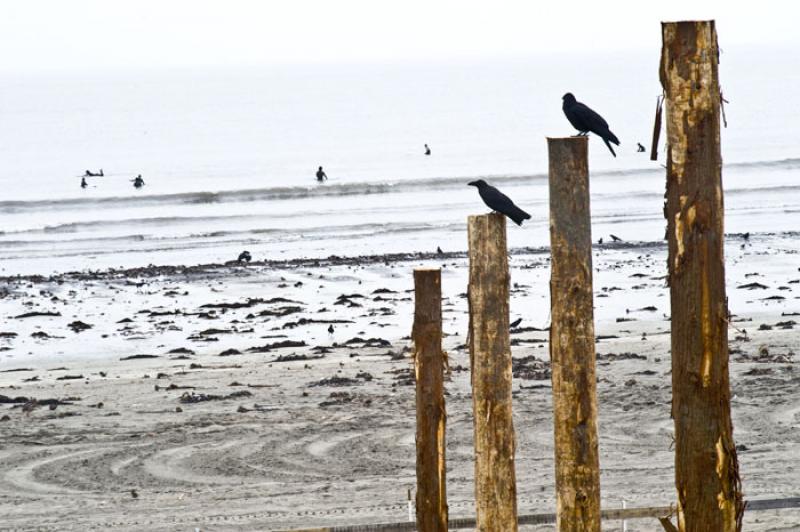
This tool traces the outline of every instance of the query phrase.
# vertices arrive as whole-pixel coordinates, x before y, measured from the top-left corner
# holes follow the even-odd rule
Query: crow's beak
[[[478,182],[477,181],[473,181],[468,183],[468,186],[476,186],[476,187],[478,186]]]

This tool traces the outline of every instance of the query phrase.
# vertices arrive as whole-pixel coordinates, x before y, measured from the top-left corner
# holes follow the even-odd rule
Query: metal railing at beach
[[[353,525],[341,525],[325,527],[280,530],[279,532],[393,532],[416,531],[417,527],[415,522],[397,522],[391,523]],[[647,507],[601,510],[601,519],[605,521],[613,521],[641,519],[659,519],[674,514],[674,506]],[[746,502],[747,512],[796,508],[800,508],[800,497],[752,500]],[[518,515],[518,525],[552,524],[556,522],[556,514],[552,513]],[[448,520],[448,530],[475,528],[476,524],[475,518],[457,518]]]

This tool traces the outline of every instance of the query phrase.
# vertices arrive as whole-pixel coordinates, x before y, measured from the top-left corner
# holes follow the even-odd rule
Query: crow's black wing
[[[588,129],[596,133],[595,129],[602,131],[609,129],[609,126],[605,119],[596,112],[581,102],[577,102],[572,106],[572,110],[588,128]]]
[[[515,205],[511,199],[495,188],[487,184],[479,190],[481,197],[488,206],[495,211],[504,214],[513,220],[516,224],[521,225],[522,221],[530,218],[530,215]]]
[[[563,111],[568,120],[575,129],[581,132],[587,131],[590,129],[579,114],[574,111],[573,106],[563,106]]]
[[[487,185],[479,190],[479,192],[486,205],[498,212],[507,213],[514,205],[513,201],[504,194],[494,187],[490,185]]]

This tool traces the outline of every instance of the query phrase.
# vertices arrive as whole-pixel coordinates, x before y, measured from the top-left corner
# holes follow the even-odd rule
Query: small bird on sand
[[[601,137],[613,155],[617,157],[610,143],[619,145],[620,143],[617,137],[610,131],[608,123],[596,112],[581,102],[578,102],[572,93],[566,93],[562,98],[563,102],[562,107],[564,113],[572,125],[579,131],[579,135],[587,135],[590,131]]]
[[[34,399],[31,400],[23,404],[22,408],[23,414],[24,412],[26,416],[30,414],[33,410],[39,406],[39,404],[38,400]]]
[[[521,226],[523,221],[532,217],[530,215],[515,205],[513,201],[494,187],[486,183],[483,179],[469,182],[468,185],[477,187],[479,193],[485,204],[495,211],[504,214],[517,224]]]

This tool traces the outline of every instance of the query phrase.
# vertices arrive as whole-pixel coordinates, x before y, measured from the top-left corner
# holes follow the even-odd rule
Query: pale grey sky
[[[785,45],[800,49],[800,32],[796,30],[800,1],[765,1],[761,2],[681,0],[658,2],[647,0],[600,1],[472,0],[260,0],[28,0],[4,2],[0,23],[0,70],[24,69],[273,64],[280,63],[444,60],[474,56],[515,55],[556,51],[593,51],[631,49],[659,46],[661,20],[716,18],[722,47],[748,44]]]

